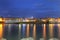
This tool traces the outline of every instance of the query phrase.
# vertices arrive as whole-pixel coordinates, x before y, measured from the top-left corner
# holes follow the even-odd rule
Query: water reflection
[[[19,24],[19,27],[18,38],[20,40],[21,36],[21,24]]]
[[[27,31],[26,36],[28,39],[29,35],[29,27],[30,29],[29,24],[27,24],[26,31]]]
[[[34,24],[33,31],[33,36],[34,40],[36,40],[36,24]]]
[[[0,40],[2,40],[3,32],[3,28],[1,27],[3,27],[1,23],[0,25]]]
[[[58,24],[58,37],[60,40],[60,24]]]
[[[60,24],[40,24],[40,25],[39,24],[37,25],[37,24],[34,24],[30,26],[30,24],[5,24],[5,27],[4,27],[4,34],[3,34],[4,35],[3,38],[7,39],[7,40],[24,40],[24,39],[30,40],[31,39],[31,40],[58,40],[60,38]],[[1,32],[2,32],[2,29],[0,29],[0,33],[1,34],[0,37],[2,37],[2,33]],[[0,23],[0,27],[2,27]],[[47,25],[48,25],[48,29],[47,29]],[[56,34],[56,30],[58,31]],[[47,33],[47,30],[48,30],[48,33]],[[54,35],[57,35],[57,36],[54,36]],[[49,36],[47,36],[49,34]],[[56,28],[56,27],[58,27]],[[54,30],[54,29],[56,29]],[[56,27],[55,26],[56,26]],[[57,29],[58,28],[58,29]],[[55,32],[54,31],[55,31]],[[58,36],[58,37],[57,37]],[[49,37],[49,38],[48,38]]]
[[[43,36],[44,40],[46,40],[46,24],[43,24]]]
[[[54,30],[53,32],[54,24],[49,24],[49,34],[50,38],[53,38],[54,34],[53,35]]]

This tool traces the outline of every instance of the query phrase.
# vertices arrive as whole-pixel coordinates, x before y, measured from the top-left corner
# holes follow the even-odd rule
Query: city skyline
[[[60,40],[60,0],[0,0],[0,40]]]

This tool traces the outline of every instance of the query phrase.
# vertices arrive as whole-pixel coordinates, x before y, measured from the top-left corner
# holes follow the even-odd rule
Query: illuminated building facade
[[[0,40],[2,40],[3,38],[6,38],[7,40],[21,40],[22,39],[24,40],[23,38],[29,38],[29,37],[32,37],[33,38],[33,40],[39,40],[38,38],[40,37],[40,38],[42,38],[42,39],[40,39],[41,40],[43,39],[43,40],[48,40],[48,39],[50,40],[50,39],[53,39],[54,40],[54,25],[57,25],[58,27],[57,26],[58,34],[56,38],[60,39],[60,18],[42,18],[43,19],[39,18],[38,20],[37,18],[3,18],[3,17],[0,17]],[[41,30],[39,28],[40,32],[37,32],[38,29],[36,28],[41,27]],[[47,36],[47,31],[48,31],[48,36]],[[38,35],[39,33],[41,33],[41,35]],[[47,30],[47,29],[49,29]],[[40,36],[38,37],[38,36]],[[50,36],[48,37],[48,36]],[[47,38],[49,38],[47,39]],[[13,36],[12,36],[13,35]],[[37,35],[38,35],[38,36]],[[27,39],[28,40],[28,39]]]

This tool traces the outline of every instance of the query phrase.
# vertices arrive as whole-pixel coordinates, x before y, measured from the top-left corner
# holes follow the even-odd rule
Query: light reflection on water
[[[4,35],[3,38],[6,38],[7,40],[24,40],[24,39],[29,39],[29,40],[32,39],[32,40],[35,40],[34,37],[36,37],[36,40],[48,40],[49,39],[49,40],[54,40],[55,39],[55,40],[58,40],[60,38],[60,24],[59,25],[55,24],[55,26],[54,26],[54,24],[45,24],[42,26],[42,24],[41,25],[36,24],[36,29],[33,30],[34,27],[33,27],[34,25],[32,25],[32,27],[29,27],[28,29],[26,28],[26,25],[24,25],[25,27],[21,26],[20,31],[19,31],[19,25],[18,24],[12,24],[11,27],[9,27],[9,25],[5,25],[7,28],[4,29],[4,32],[5,34],[3,34]],[[59,31],[58,32],[54,32],[54,29]],[[26,29],[29,31],[27,32]],[[28,35],[25,34],[28,33]],[[54,36],[54,35],[57,35],[57,36]],[[19,37],[21,38],[19,39]],[[36,30],[34,31],[34,30]],[[33,31],[31,32],[31,31]],[[43,32],[43,31],[45,31]],[[7,33],[7,32],[9,32]],[[21,33],[19,34],[19,33]],[[21,35],[19,36],[19,35]],[[45,36],[43,37],[43,36]],[[56,25],[57,25],[57,26]],[[28,26],[27,26],[28,27]],[[56,27],[55,26],[56,26]],[[57,27],[57,28],[56,28]],[[9,29],[10,28],[10,29]],[[32,28],[32,29],[31,28]],[[44,29],[43,29],[44,28]],[[46,28],[46,29],[45,28]],[[28,30],[29,29],[29,30]],[[31,29],[31,30],[30,30]],[[35,31],[36,31],[36,32]],[[33,32],[33,33],[32,33]],[[27,36],[28,36],[28,37]],[[31,38],[30,38],[31,37]],[[46,38],[46,39],[45,39]]]

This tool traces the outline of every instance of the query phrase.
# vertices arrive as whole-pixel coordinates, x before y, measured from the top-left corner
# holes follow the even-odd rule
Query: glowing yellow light
[[[2,18],[0,18],[0,21],[2,21]]]
[[[0,40],[2,39],[3,31],[3,27],[2,29],[3,25],[4,24],[0,24]],[[0,18],[0,21],[2,21],[2,18]]]
[[[29,22],[29,20],[26,20],[26,22]]]
[[[44,22],[46,22],[46,20],[41,20]]]
[[[50,35],[49,33],[51,39],[53,36],[53,30],[54,24],[49,24],[49,31]]]
[[[0,38],[2,38],[3,31],[2,33],[3,30],[2,25],[3,24],[0,24]]]
[[[54,21],[54,19],[52,18],[48,21]]]

